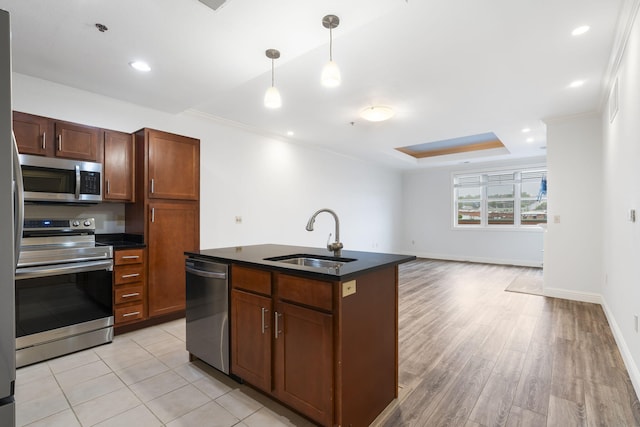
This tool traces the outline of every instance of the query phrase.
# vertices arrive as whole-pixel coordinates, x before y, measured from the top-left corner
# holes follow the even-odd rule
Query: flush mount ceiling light
[[[590,28],[588,25],[584,25],[574,29],[571,34],[574,36],[582,35],[590,30]]]
[[[274,60],[280,58],[280,52],[275,49],[268,49],[265,53],[267,57],[271,59],[271,86],[267,90],[264,97],[264,103],[265,107],[273,109],[280,108],[282,104],[281,98],[280,94],[278,90],[274,85]]]
[[[573,81],[569,86],[571,88],[577,88],[583,86],[585,82],[585,80],[575,80],[577,81]]]
[[[361,111],[360,116],[368,121],[374,122],[378,122],[387,120],[394,116],[395,112],[391,107],[385,106],[371,106]]]
[[[149,72],[151,69],[149,65],[146,62],[142,61],[133,61],[128,64],[137,71],[145,72]]]
[[[326,15],[322,20],[322,25],[330,30],[330,58],[328,63],[324,67],[322,71],[321,80],[322,84],[326,87],[336,87],[340,85],[341,79],[340,71],[337,65],[332,58],[332,30],[338,26],[340,22],[339,18],[334,15]]]

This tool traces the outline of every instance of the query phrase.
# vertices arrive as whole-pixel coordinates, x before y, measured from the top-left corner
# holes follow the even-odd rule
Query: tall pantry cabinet
[[[136,160],[135,175],[135,203],[126,205],[126,233],[143,234],[148,251],[148,287],[147,291],[148,299],[146,318],[184,314],[185,305],[185,287],[184,252],[199,250],[199,205],[200,181],[199,140],[191,138],[150,129],[143,129],[135,133]]]

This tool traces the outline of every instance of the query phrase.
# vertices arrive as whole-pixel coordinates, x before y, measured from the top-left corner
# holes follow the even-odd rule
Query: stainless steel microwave
[[[24,200],[32,202],[89,203],[98,203],[102,201],[102,187],[101,183],[102,163],[28,155],[19,155],[24,185]]]

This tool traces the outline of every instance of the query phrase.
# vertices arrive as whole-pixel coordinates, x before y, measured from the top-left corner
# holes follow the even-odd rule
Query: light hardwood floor
[[[389,427],[400,426],[640,426],[640,405],[602,309],[599,305],[503,291],[518,274],[541,275],[541,269],[428,260],[418,260],[400,266],[399,313],[399,380],[401,388],[397,405],[389,409],[379,424]]]

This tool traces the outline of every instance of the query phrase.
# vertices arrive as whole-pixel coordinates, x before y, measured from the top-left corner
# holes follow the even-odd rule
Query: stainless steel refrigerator
[[[18,176],[20,168],[16,161],[17,157],[15,143],[12,137],[11,67],[11,56],[10,21],[8,12],[0,9],[0,219],[4,220],[0,232],[0,426],[15,426],[15,412],[14,389],[16,371],[15,366],[15,280],[14,276],[19,247],[22,223],[21,188],[22,178]],[[5,220],[13,217],[11,222]]]

